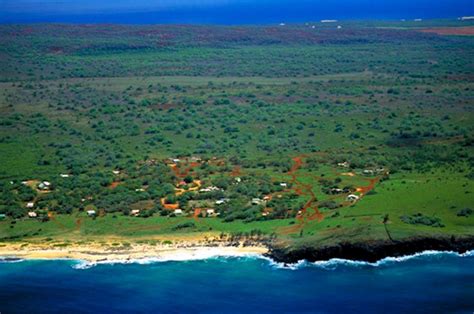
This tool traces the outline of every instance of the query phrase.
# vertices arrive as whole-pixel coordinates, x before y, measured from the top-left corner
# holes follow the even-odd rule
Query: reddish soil
[[[200,215],[202,210],[200,209],[202,208],[196,208],[194,212],[193,217],[196,221],[199,221],[199,215]]]
[[[62,229],[66,229],[66,227],[61,223],[57,221],[55,216],[54,212],[49,211],[48,214],[48,218],[52,221]]]
[[[431,28],[419,30],[422,32],[427,33],[434,33],[440,35],[454,35],[473,36],[474,34],[474,27],[470,26],[465,26],[467,27],[447,27]]]
[[[75,223],[76,225],[76,231],[79,231],[81,227],[82,223],[82,218],[78,218]]]
[[[177,204],[169,204],[165,203],[165,198],[162,198],[161,201],[162,206],[166,209],[169,210],[174,210],[179,208],[179,204],[175,203]]]
[[[230,176],[235,177],[241,176],[241,167],[239,166],[235,166],[232,171],[230,175]]]
[[[121,184],[123,183],[121,182],[116,181],[112,182],[109,186],[109,189],[114,189],[120,185]]]
[[[200,163],[196,162],[191,162],[187,167],[182,170],[180,168],[177,164],[173,164],[171,167],[176,177],[180,178],[184,178],[189,175],[190,171],[194,168],[200,166]]]
[[[288,172],[288,174],[291,178],[290,182],[291,182],[293,186],[292,189],[297,195],[310,197],[308,198],[310,199],[306,202],[301,210],[301,212],[296,218],[298,224],[280,229],[282,233],[287,234],[294,233],[299,231],[303,228],[306,221],[318,220],[318,222],[322,221],[324,217],[322,213],[319,210],[316,203],[317,199],[312,189],[311,184],[304,184],[298,181],[296,173],[303,165],[303,159],[307,157],[306,155],[301,155],[296,157],[292,158],[294,164]],[[313,213],[309,215],[307,211],[312,209]]]

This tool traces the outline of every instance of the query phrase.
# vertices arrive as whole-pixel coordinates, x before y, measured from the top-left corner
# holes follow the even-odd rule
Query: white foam
[[[164,262],[179,262],[214,259],[239,258],[260,258],[261,254],[253,253],[240,252],[233,250],[226,251],[221,248],[215,247],[217,248],[212,248],[198,249],[186,251],[179,251],[175,252],[171,255],[167,255],[163,257],[151,257],[132,259],[125,259],[94,261],[96,262],[79,260],[77,264],[73,265],[73,268],[78,269],[87,269],[97,265],[110,264],[108,265],[121,264],[140,264],[144,265],[148,264]]]
[[[277,262],[268,257],[260,256],[258,257],[268,261],[271,266],[280,269],[296,270],[305,267],[316,267],[331,270],[341,266],[362,267],[360,266],[377,267],[408,261],[408,260],[431,256],[439,256],[448,255],[460,257],[474,257],[474,250],[463,253],[459,253],[451,251],[441,251],[427,250],[415,254],[396,257],[387,257],[375,262],[371,262],[334,258],[324,261],[309,262],[305,260],[301,260],[295,263],[285,263]]]
[[[109,265],[122,264],[138,264],[145,265],[154,263],[173,262],[179,262],[216,259],[223,261],[227,259],[259,259],[267,261],[271,267],[278,269],[296,270],[305,267],[316,267],[330,270],[335,269],[340,266],[360,267],[364,266],[371,267],[378,267],[407,261],[413,259],[432,256],[443,256],[474,257],[474,250],[463,253],[459,253],[451,251],[439,251],[429,250],[409,255],[397,257],[387,257],[375,262],[369,262],[335,258],[325,261],[308,262],[304,259],[292,264],[277,262],[270,258],[256,253],[248,253],[232,251],[223,251],[218,248],[206,248],[206,250],[196,250],[188,252],[182,252],[164,257],[151,257],[135,259],[124,259],[96,261],[95,262],[75,259],[59,258],[53,260],[60,260],[73,261],[73,269],[88,269],[95,266],[109,264]],[[29,259],[6,259],[0,255],[0,263],[15,263],[27,261]],[[43,260],[52,260],[50,259],[40,259]]]
[[[361,266],[378,267],[386,265],[408,261],[409,260],[432,256],[443,256],[448,255],[462,257],[469,257],[474,256],[474,250],[465,252],[461,254],[456,252],[450,251],[441,251],[427,250],[421,252],[410,255],[406,255],[398,257],[387,257],[382,259],[375,262],[369,262],[352,260],[340,259],[336,258],[325,261],[319,261],[309,264],[311,265],[327,269],[333,269],[337,267],[342,265],[351,266]]]
[[[0,256],[0,263],[17,263],[22,262],[25,260],[20,258],[3,257]]]

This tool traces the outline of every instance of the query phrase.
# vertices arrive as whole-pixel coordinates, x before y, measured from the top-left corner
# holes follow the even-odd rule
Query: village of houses
[[[335,186],[323,190],[325,194],[339,196],[342,201],[340,206],[353,204],[357,202],[367,193],[374,188],[381,177],[388,175],[389,171],[382,167],[376,167],[367,169],[353,170],[346,172],[338,172],[342,176],[352,178],[358,176],[367,178],[368,186],[352,188]],[[171,217],[178,216],[186,216],[198,218],[220,217],[220,210],[225,208],[226,204],[232,200],[228,197],[223,197],[216,199],[205,199],[201,201],[190,200],[184,210],[179,202],[170,202],[164,197],[159,200],[160,205]],[[225,190],[209,183],[204,184],[205,180],[195,179],[189,182],[183,180],[183,175],[178,168],[188,166],[188,171],[204,162],[200,157],[191,157],[189,158],[170,158],[164,161],[173,171],[176,175],[177,182],[175,186],[174,196],[178,197],[185,193],[193,193],[202,194],[216,192],[221,192],[225,195]],[[301,191],[298,187],[299,183],[296,179],[292,182],[276,182],[279,188],[277,192],[248,199],[248,206],[259,206],[261,210],[261,217],[267,217],[273,209],[269,205],[273,198],[281,198],[286,193],[295,189]],[[34,200],[25,202],[24,206],[28,210],[26,218],[35,219],[50,217],[55,214],[45,209],[38,209]],[[34,189],[39,195],[51,192],[54,188],[54,182],[39,180],[28,180],[21,183]],[[87,209],[83,210],[87,216],[94,218],[99,215],[98,209]],[[148,209],[130,209],[129,215],[133,217],[140,217],[142,212]],[[350,163],[346,161],[335,164],[340,169],[350,169]],[[242,178],[238,176],[233,176],[233,185],[245,184]],[[73,176],[72,175],[63,173],[58,176],[64,180]],[[122,174],[120,170],[112,170],[113,175],[118,176]],[[145,192],[146,188],[139,188],[134,191],[138,193]],[[92,201],[92,197],[87,199],[81,199],[81,202]],[[5,214],[0,214],[0,219],[7,218]],[[301,215],[303,211],[299,210],[296,215]],[[103,216],[105,211],[100,212]],[[303,198],[305,195],[300,194]]]

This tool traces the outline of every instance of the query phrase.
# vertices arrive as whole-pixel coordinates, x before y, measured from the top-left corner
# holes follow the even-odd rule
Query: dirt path
[[[79,218],[75,221],[76,227],[75,231],[76,229],[76,231],[80,231],[82,223],[83,218]]]
[[[189,175],[190,171],[194,168],[200,166],[200,163],[198,162],[190,162],[188,166],[183,169],[182,169],[177,165],[179,164],[171,164],[170,166],[172,170],[176,177],[180,178],[184,178]]]
[[[297,195],[302,196],[308,197],[309,199],[304,205],[296,217],[297,223],[291,226],[282,228],[279,230],[284,234],[288,234],[298,232],[302,230],[306,222],[316,220],[320,223],[324,218],[323,214],[319,210],[317,204],[317,199],[315,195],[311,184],[307,184],[301,183],[298,179],[296,172],[301,168],[304,163],[304,159],[308,156],[303,154],[292,158],[293,164],[287,174],[291,177],[290,183],[292,184],[292,189]],[[313,212],[310,214],[309,209]]]
[[[194,212],[193,216],[194,220],[199,221],[199,215],[200,215],[202,210],[200,209],[202,208],[196,208],[194,211]]]
[[[235,166],[230,174],[230,176],[234,177],[238,177],[241,176],[241,167],[239,166]]]
[[[55,213],[50,211],[48,213],[48,218],[62,229],[66,229],[66,228],[63,224],[56,220]]]
[[[313,190],[313,186],[310,184],[304,184],[297,179],[304,177],[307,177],[308,174],[297,175],[297,171],[304,165],[304,159],[308,157],[308,156],[304,154],[292,158],[293,164],[287,174],[291,177],[292,189],[298,196],[308,197],[308,201],[304,205],[296,217],[296,224],[289,226],[280,228],[277,230],[283,234],[288,234],[300,232],[304,228],[305,224],[312,221],[316,221],[320,222],[324,220],[324,215],[319,210],[319,202]],[[377,184],[388,172],[375,178],[371,178],[365,179],[368,181],[368,185],[359,187],[355,190],[360,193],[362,197],[374,189]],[[346,201],[341,203],[342,207],[352,206],[353,202]],[[324,178],[313,175],[309,175],[312,178],[316,180],[320,180]],[[336,195],[328,199],[331,199],[341,197],[341,195]],[[339,175],[336,171],[334,174]],[[325,153],[317,153],[321,155]]]

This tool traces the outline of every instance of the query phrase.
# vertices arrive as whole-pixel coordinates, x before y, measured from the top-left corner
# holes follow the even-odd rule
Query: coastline
[[[200,244],[170,245],[161,245],[135,244],[124,247],[114,247],[92,244],[83,245],[79,244],[72,244],[66,247],[56,247],[48,245],[29,245],[25,247],[24,244],[18,243],[13,244],[8,244],[0,248],[0,256],[5,260],[23,259],[27,260],[44,259],[64,259],[79,260],[92,263],[105,262],[125,262],[133,260],[143,260],[148,259],[159,260],[180,261],[211,258],[216,257],[262,256],[268,253],[268,248],[262,245],[220,245],[208,246]]]
[[[4,243],[0,244],[0,260],[6,261],[25,260],[56,260],[63,259],[76,260],[94,264],[99,263],[125,263],[133,261],[182,261],[204,259],[219,257],[246,257],[250,256],[264,258],[285,266],[298,264],[302,262],[324,262],[332,260],[343,260],[352,262],[375,263],[387,258],[396,258],[422,254],[426,252],[449,252],[462,254],[474,250],[474,236],[456,239],[452,238],[412,238],[394,242],[384,241],[376,241],[353,243],[341,243],[336,245],[316,247],[296,247],[271,244],[267,242],[252,241],[232,242],[225,241],[215,242],[190,241],[171,244],[163,244],[135,243],[126,245],[114,246],[112,242],[69,243],[61,247],[56,243],[38,243],[24,242]]]
[[[451,252],[462,254],[474,250],[474,236],[460,238],[432,237],[425,237],[409,238],[398,241],[372,241],[351,243],[345,242],[335,245],[316,247],[302,246],[304,247],[288,247],[290,246],[271,247],[267,256],[276,262],[286,264],[294,264],[304,260],[310,262],[328,261],[332,259],[338,259],[363,262],[374,263],[387,258],[394,258],[408,256],[418,254],[426,251]]]

